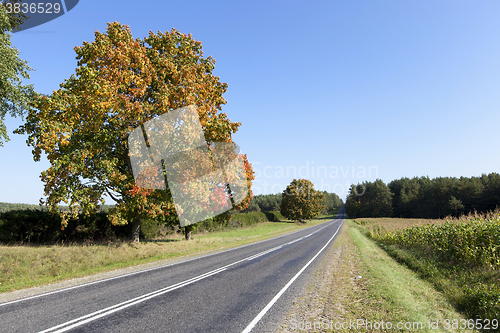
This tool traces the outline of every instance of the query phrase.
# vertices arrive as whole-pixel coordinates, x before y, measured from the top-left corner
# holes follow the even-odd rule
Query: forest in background
[[[373,182],[366,181],[360,184],[351,185],[349,195],[346,202],[346,212],[350,218],[371,217],[431,218],[432,219],[471,213],[476,212],[480,213],[494,210],[500,203],[500,173],[491,173],[476,177],[443,177],[433,178],[425,177],[403,178],[391,181],[388,185],[379,179]]]

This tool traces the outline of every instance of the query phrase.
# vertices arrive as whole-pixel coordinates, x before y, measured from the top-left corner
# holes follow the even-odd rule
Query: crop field
[[[399,262],[416,271],[420,277],[433,283],[437,290],[443,293],[456,308],[470,318],[479,319],[497,319],[500,312],[500,213],[496,212],[482,215],[472,214],[456,219],[431,220],[409,219],[389,219],[379,218],[355,220],[358,224],[366,228],[365,232],[373,239],[377,241],[387,252]]]

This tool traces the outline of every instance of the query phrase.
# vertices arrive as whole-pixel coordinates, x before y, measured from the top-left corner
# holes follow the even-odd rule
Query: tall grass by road
[[[365,219],[355,220],[358,224],[368,227],[370,237],[382,244],[384,249],[396,259],[414,270],[423,278],[433,283],[437,289],[445,295],[455,307],[464,313],[470,318],[479,319],[500,319],[500,216],[497,212],[486,215],[470,215],[460,219],[442,220],[435,220],[435,223],[426,223],[410,226],[402,219],[392,219],[391,223],[386,223],[383,219],[377,220],[372,218],[369,222]],[[399,223],[399,228],[394,227]]]

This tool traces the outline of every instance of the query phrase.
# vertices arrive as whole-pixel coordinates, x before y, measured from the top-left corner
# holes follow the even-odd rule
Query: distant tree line
[[[0,213],[7,212],[15,210],[42,210],[46,211],[49,210],[45,207],[39,206],[40,205],[28,204],[12,203],[8,203],[0,202]]]
[[[266,212],[275,211],[280,211],[281,202],[282,198],[282,193],[274,194],[256,195],[251,199],[247,209],[244,210],[244,212],[260,211]],[[333,193],[328,193],[325,191],[323,191],[324,198],[323,203],[325,207],[320,213],[323,214],[333,213],[334,210],[342,205],[343,201],[337,194]]]
[[[281,193],[277,194],[256,195],[251,199],[247,208],[243,212],[260,211],[266,212],[275,211],[279,211],[281,203],[282,195]]]
[[[459,177],[441,177],[431,179],[427,177],[403,178],[391,181],[387,186],[380,178],[373,182],[366,181],[361,184],[351,185],[346,204],[346,212],[350,218],[367,217],[391,217],[414,218],[441,218],[452,215],[456,216],[474,211],[483,212],[493,210],[500,205],[500,174],[496,173],[484,174],[480,177]]]

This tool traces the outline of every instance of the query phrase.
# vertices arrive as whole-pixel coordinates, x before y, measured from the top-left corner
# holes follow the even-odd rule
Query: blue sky
[[[231,120],[242,122],[240,129],[233,137],[247,155],[256,172],[254,193],[279,193],[295,178],[308,178],[320,189],[346,196],[349,184],[380,178],[386,182],[403,177],[479,176],[483,173],[500,172],[499,137],[500,111],[500,1],[313,1],[309,2],[279,1],[102,1],[82,0],[72,11],[48,23],[13,35],[12,41],[33,69],[30,81],[40,93],[50,93],[76,70],[74,47],[94,39],[94,30],[105,31],[107,22],[117,21],[129,25],[134,36],[142,38],[153,32],[177,29],[202,42],[206,56],[211,55],[217,60],[215,72],[229,87],[225,97],[228,102],[223,108]],[[34,162],[23,136],[10,134],[11,140],[0,149],[0,202],[37,203],[44,191],[38,174],[49,166],[48,161]],[[10,133],[23,122],[19,119],[7,118],[6,124]]]

